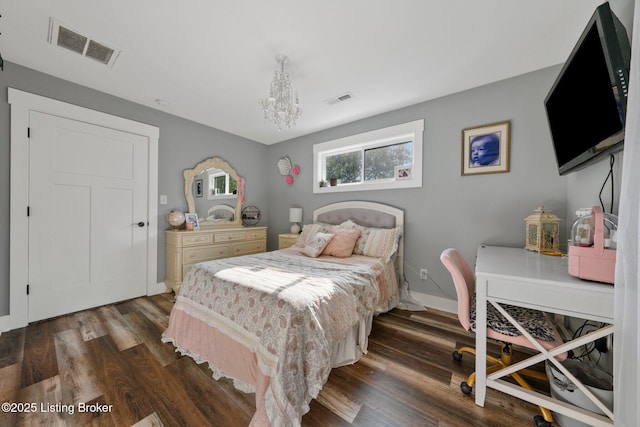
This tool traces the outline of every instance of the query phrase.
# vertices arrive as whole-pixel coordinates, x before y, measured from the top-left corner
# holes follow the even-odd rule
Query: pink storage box
[[[593,236],[593,245],[589,246],[580,246],[570,245],[568,252],[568,271],[570,275],[584,279],[613,284],[615,276],[616,249],[608,249],[604,247],[604,218],[602,210],[599,206],[592,207],[592,225],[595,229]]]

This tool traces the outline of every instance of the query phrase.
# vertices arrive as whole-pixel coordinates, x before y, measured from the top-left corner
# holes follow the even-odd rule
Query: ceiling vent
[[[353,95],[349,92],[345,92],[345,93],[329,99],[325,101],[327,104],[332,105],[349,100],[353,98]]]
[[[79,33],[65,25],[60,23],[54,19],[50,17],[48,43],[64,48],[111,67],[113,66],[121,51],[112,48],[103,43],[93,40],[87,36]]]

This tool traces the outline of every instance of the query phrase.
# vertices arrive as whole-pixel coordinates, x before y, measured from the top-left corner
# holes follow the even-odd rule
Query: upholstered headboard
[[[368,227],[389,228],[394,228],[396,225],[396,216],[386,213],[367,209],[353,208],[344,208],[325,212],[318,214],[317,221],[332,224],[339,224],[345,221],[350,220],[360,225]]]
[[[331,224],[339,224],[345,221],[350,220],[362,226],[384,228],[400,228],[401,234],[398,251],[396,258],[399,277],[403,278],[404,215],[404,211],[388,205],[373,202],[355,201],[349,201],[347,202],[340,202],[324,206],[315,210],[313,214],[313,221]]]

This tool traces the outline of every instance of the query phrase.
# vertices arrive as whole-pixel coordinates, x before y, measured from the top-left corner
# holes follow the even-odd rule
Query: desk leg
[[[476,381],[474,388],[475,392],[475,403],[480,406],[484,406],[486,391],[486,365],[487,343],[487,280],[482,278],[477,278],[476,283],[476,346],[476,361],[475,365]]]

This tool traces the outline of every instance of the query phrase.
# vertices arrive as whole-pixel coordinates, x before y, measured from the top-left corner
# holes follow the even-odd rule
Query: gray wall
[[[269,239],[274,245],[276,233],[288,231],[288,208],[294,206],[304,208],[304,223],[310,222],[313,209],[331,202],[356,199],[388,203],[404,210],[406,215],[405,244],[405,274],[412,290],[434,296],[455,299],[455,290],[449,275],[439,261],[441,250],[455,246],[472,264],[478,244],[486,243],[523,247],[525,236],[524,218],[542,204],[564,219],[562,230],[564,236],[567,210],[566,178],[558,174],[543,104],[543,100],[560,68],[552,67],[356,122],[271,146],[269,153],[269,197],[279,203],[270,205]],[[422,188],[325,194],[312,194],[312,144],[418,119],[425,120]],[[510,172],[500,174],[461,176],[461,131],[465,128],[507,120],[511,121]],[[275,167],[278,158],[289,155],[294,164],[300,164],[302,172],[290,188]],[[429,281],[419,280],[419,268],[428,268]]]
[[[158,217],[156,221],[158,229],[158,281],[165,281],[165,242],[164,231],[170,227],[166,221],[167,213],[172,209],[187,210],[184,196],[182,171],[193,166],[203,159],[216,155],[226,159],[246,181],[245,192],[246,204],[262,207],[263,219],[260,225],[267,224],[269,217],[267,207],[267,184],[264,179],[268,164],[262,160],[267,156],[268,147],[253,141],[118,98],[5,61],[4,71],[0,73],[0,92],[3,98],[0,104],[0,236],[0,315],[9,314],[9,258],[10,144],[10,106],[7,102],[7,87],[14,88],[156,126],[160,128],[159,147],[159,172],[158,183],[159,195],[168,195],[168,205],[158,205]]]

